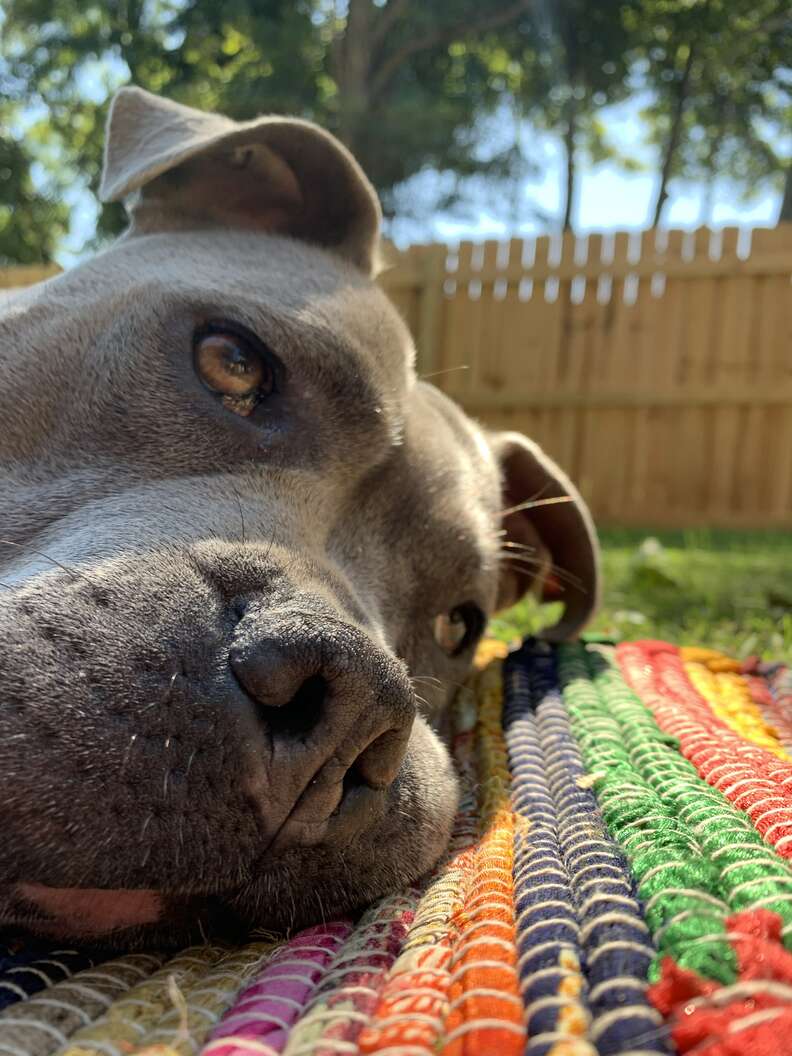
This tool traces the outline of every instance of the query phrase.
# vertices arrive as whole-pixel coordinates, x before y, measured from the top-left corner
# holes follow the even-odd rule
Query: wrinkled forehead
[[[278,329],[304,353],[321,359],[339,355],[355,358],[367,375],[391,389],[403,391],[409,384],[413,355],[411,339],[397,312],[375,284],[335,254],[284,237],[215,229],[209,231],[165,233],[123,238],[101,255],[14,301],[14,324],[25,325],[25,307],[35,306],[31,324],[44,328],[48,317],[78,322],[87,337],[91,329],[100,334],[121,314],[134,317],[138,327],[145,327],[146,316],[160,324],[169,312],[183,308],[238,321],[274,340]]]

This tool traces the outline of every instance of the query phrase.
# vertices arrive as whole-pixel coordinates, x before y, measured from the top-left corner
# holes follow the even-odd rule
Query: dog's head
[[[132,227],[112,248],[80,267],[13,299],[0,321],[0,578],[0,794],[4,805],[0,854],[0,921],[54,934],[125,942],[186,939],[191,929],[295,926],[359,906],[424,874],[444,851],[456,805],[456,781],[438,730],[447,693],[463,679],[489,614],[541,584],[551,563],[564,586],[565,614],[550,636],[565,638],[582,626],[596,601],[597,547],[586,507],[568,480],[534,444],[518,434],[487,434],[413,371],[413,345],[399,317],[373,282],[380,213],[373,190],[349,153],[328,134],[306,122],[269,117],[241,125],[129,89],[117,95],[109,121],[104,196],[127,199]]]

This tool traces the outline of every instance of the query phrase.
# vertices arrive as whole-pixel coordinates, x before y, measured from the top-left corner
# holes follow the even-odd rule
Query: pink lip
[[[50,931],[64,935],[97,936],[113,931],[155,922],[159,919],[162,908],[162,897],[157,891],[147,889],[135,890],[127,889],[111,890],[80,888],[56,888],[34,883],[22,883],[17,886],[17,892],[26,900],[45,912],[51,919]]]

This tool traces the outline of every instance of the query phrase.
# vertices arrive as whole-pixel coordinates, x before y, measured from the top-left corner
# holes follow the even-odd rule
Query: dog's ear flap
[[[579,632],[594,612],[599,600],[599,546],[590,513],[580,494],[563,472],[533,441],[515,431],[491,436],[491,445],[502,472],[503,541],[505,545],[499,581],[498,608],[508,607],[533,588],[545,600],[561,600],[565,607],[560,621],[543,632],[542,637],[552,641],[564,641]]]
[[[332,249],[369,274],[375,270],[381,213],[376,193],[350,152],[330,134],[307,121],[267,116],[243,123],[187,107],[132,86],[120,90],[112,101],[107,128],[104,167],[99,196],[105,201],[125,200],[132,222],[130,233],[220,226],[285,234]]]

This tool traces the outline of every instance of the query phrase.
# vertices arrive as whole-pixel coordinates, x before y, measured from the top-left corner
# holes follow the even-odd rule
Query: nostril
[[[382,780],[382,775],[373,773],[369,763],[360,763],[365,751],[349,768],[342,779],[342,792],[337,805],[333,813],[334,818],[338,816],[353,803],[360,805],[359,792],[365,795],[366,791],[383,791],[389,786],[390,782]]]
[[[342,783],[343,791],[342,802],[346,795],[355,789],[363,787],[371,787],[359,769],[356,762],[349,768],[344,776]],[[341,803],[338,809],[340,809]]]
[[[312,675],[305,679],[289,701],[281,706],[260,706],[259,711],[273,732],[294,737],[304,737],[316,727],[323,716],[328,690],[328,683],[322,675]]]
[[[350,768],[347,774],[351,786],[364,784],[373,789],[383,790],[389,787],[396,778],[401,768],[407,741],[409,737],[409,729],[392,729],[382,734],[364,749]]]

